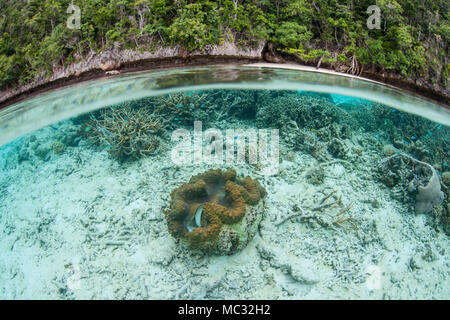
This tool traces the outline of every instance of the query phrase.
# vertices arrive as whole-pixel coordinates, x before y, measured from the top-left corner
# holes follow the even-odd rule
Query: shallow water
[[[130,78],[95,82],[50,93],[20,104],[25,110],[3,112],[2,139],[11,140],[0,148],[0,298],[124,299],[449,299],[450,277],[449,144],[450,133],[448,112],[435,104],[424,114],[425,100],[385,87],[332,76],[290,71],[224,68],[213,73],[188,70],[161,73],[136,75]],[[216,168],[237,171],[236,189],[251,191],[241,178],[248,176],[258,181],[263,189],[254,203],[245,199],[245,216],[232,222],[210,217],[205,202],[236,208],[225,188],[225,180],[207,183],[207,196],[194,198],[183,195],[184,209],[178,234],[170,222],[175,207],[173,191],[197,175]],[[195,232],[213,225],[217,219],[222,220],[220,233],[200,242],[190,242]],[[12,131],[11,115],[19,115],[16,120],[37,119]]]

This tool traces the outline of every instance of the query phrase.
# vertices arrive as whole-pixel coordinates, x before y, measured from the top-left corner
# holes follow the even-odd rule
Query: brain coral
[[[169,233],[176,238],[183,239],[194,249],[199,249],[214,253],[225,254],[231,254],[243,248],[255,236],[264,208],[264,203],[262,199],[266,196],[266,192],[259,182],[248,177],[241,179],[236,177],[236,170],[223,171],[217,168],[192,177],[189,182],[182,185],[171,192],[170,208],[164,212],[166,217]]]

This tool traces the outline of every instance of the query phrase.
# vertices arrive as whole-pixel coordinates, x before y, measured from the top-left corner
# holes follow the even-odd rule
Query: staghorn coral
[[[315,97],[304,95],[299,96],[296,92],[288,92],[275,98],[267,99],[263,102],[256,115],[256,121],[259,127],[275,127],[281,129],[285,128],[292,120],[300,129],[305,128],[317,130],[331,125],[334,123],[344,124],[352,128],[356,123],[349,114],[344,110],[337,107],[330,101],[319,96]],[[347,136],[349,131],[347,128],[338,128],[336,134]]]
[[[156,114],[163,116],[164,120],[164,127],[169,128],[174,128],[180,125],[192,125],[193,122],[198,120],[207,121],[209,117],[209,110],[210,102],[208,101],[209,95],[204,93],[201,91],[191,91],[187,92],[176,92],[166,95],[147,98],[145,100],[146,105],[151,105]]]
[[[121,162],[127,160],[131,160],[155,153],[160,145],[160,141],[155,135],[161,128],[161,119],[149,111],[145,108],[133,108],[130,103],[126,103],[116,107],[112,107],[90,115],[88,120],[81,125],[81,134],[89,139],[102,148],[105,148],[111,157]]]
[[[264,203],[260,200],[265,197],[266,192],[259,182],[248,177],[243,179],[237,178],[235,170],[223,171],[217,168],[192,177],[189,182],[182,185],[171,192],[171,200],[169,209],[164,212],[169,232],[173,237],[186,240],[191,248],[204,250],[208,252],[223,254],[231,254],[243,248],[255,235],[257,226],[261,220]]]

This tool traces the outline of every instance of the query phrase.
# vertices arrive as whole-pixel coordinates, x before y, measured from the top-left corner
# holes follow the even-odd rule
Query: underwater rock
[[[402,193],[404,202],[410,202],[406,198],[408,194],[415,196],[415,209],[416,213],[429,213],[433,208],[433,206],[441,204],[444,198],[444,194],[441,190],[441,187],[437,173],[433,166],[427,163],[415,159],[404,154],[399,153],[387,158],[382,161],[380,168],[380,174],[379,179],[389,187],[395,187],[397,194]]]
[[[49,160],[50,156],[49,151],[50,153],[50,148],[44,145],[40,145],[35,149],[34,154],[41,159],[45,161]]]
[[[58,141],[56,141],[51,144],[51,148],[53,149],[53,153],[57,155],[61,155],[64,151],[64,144]]]
[[[257,228],[262,218],[264,209],[264,202],[262,198],[266,197],[266,192],[259,182],[248,177],[241,179],[236,177],[236,171],[230,170],[224,172],[217,168],[192,177],[189,182],[182,185],[171,192],[170,208],[164,212],[166,219],[169,233],[174,237],[186,241],[191,248],[203,250],[207,252],[221,254],[231,254],[244,248],[257,232]]]
[[[333,157],[341,159],[345,159],[347,156],[347,150],[343,142],[340,140],[336,138],[333,138],[328,145],[328,150]]]
[[[325,171],[323,167],[324,166],[318,166],[311,169],[306,172],[306,178],[308,182],[314,185],[319,185],[323,183],[324,181],[325,175]]]
[[[17,157],[18,163],[22,163],[24,161],[29,160],[30,156],[28,149],[22,148],[18,153]]]

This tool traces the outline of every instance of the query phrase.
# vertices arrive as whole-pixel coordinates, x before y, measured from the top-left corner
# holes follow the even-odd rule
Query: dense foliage
[[[280,50],[294,54],[306,61],[320,61],[345,65],[396,71],[406,77],[421,77],[446,86],[448,74],[448,42],[450,31],[448,19],[448,0],[312,0],[224,0],[216,1],[182,0],[18,0],[11,1],[0,0],[0,86],[4,88],[29,81],[44,72],[51,73],[53,67],[73,62],[112,46],[150,50],[160,46],[181,45],[189,50],[199,49],[226,41],[232,41],[242,45],[252,45],[259,39],[268,40]],[[366,25],[368,17],[367,8],[376,3],[381,9],[381,29],[369,30]],[[72,2],[81,9],[81,26],[80,30],[67,28],[66,22],[70,15],[66,10]]]

